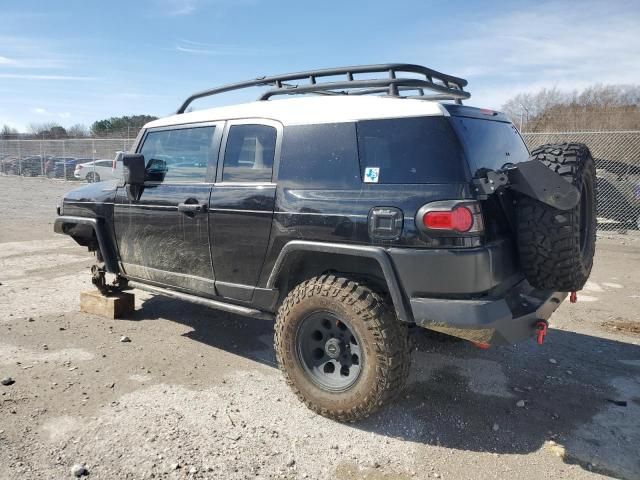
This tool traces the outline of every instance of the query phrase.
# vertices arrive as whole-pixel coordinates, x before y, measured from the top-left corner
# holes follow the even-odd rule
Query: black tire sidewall
[[[375,335],[365,324],[352,307],[340,301],[335,297],[312,295],[291,307],[283,321],[281,332],[281,359],[287,374],[299,390],[301,395],[312,400],[318,408],[328,410],[351,410],[371,395],[371,391],[377,389],[378,380],[375,350]],[[354,384],[344,391],[340,392],[331,392],[321,388],[312,381],[304,367],[298,353],[298,332],[303,321],[311,314],[320,311],[328,311],[346,322],[359,340],[362,354],[360,375]]]
[[[591,205],[591,216],[585,220],[589,223],[585,248],[582,250],[581,239],[581,234],[578,235],[578,250],[580,253],[580,263],[583,269],[581,277],[585,277],[583,283],[588,277],[592,269],[595,251],[597,220],[596,176],[595,167],[595,163],[590,155],[587,160],[583,165],[580,178],[576,179],[579,182],[577,186],[581,189],[581,196],[588,192],[590,197],[588,201]],[[576,217],[578,224],[578,228],[580,231],[582,218],[581,213],[582,204],[580,202],[576,208]]]

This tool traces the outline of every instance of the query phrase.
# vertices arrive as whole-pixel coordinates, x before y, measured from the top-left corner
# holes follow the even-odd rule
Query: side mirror
[[[140,186],[144,186],[145,176],[145,162],[144,155],[140,154],[123,154],[122,157],[123,167],[124,165],[123,176],[125,185]]]
[[[159,159],[151,159],[146,169],[146,175],[145,180],[152,182],[162,182],[168,170],[167,165],[165,160]]]

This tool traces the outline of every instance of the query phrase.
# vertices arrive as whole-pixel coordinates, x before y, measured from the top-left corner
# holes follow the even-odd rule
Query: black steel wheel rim
[[[349,324],[332,313],[327,311],[317,311],[304,318],[298,329],[296,337],[296,347],[299,360],[312,382],[324,390],[335,392],[341,392],[347,390],[353,386],[359,378],[364,360],[360,340]]]

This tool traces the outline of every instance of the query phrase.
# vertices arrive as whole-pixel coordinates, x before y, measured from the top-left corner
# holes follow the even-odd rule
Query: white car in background
[[[102,159],[75,165],[74,177],[78,179],[86,179],[87,183],[91,183],[120,178],[122,178],[122,166],[121,157],[122,153],[119,151],[114,160]]]

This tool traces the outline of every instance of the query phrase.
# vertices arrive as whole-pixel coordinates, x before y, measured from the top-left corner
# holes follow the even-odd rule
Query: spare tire
[[[589,276],[592,269],[596,237],[596,184],[595,163],[587,146],[579,143],[544,144],[531,152],[530,159],[537,159],[575,186],[580,191],[580,200],[576,206],[570,210],[562,211],[524,195],[519,196],[516,201],[516,218],[517,242],[520,264],[529,283],[536,288],[568,292],[582,289]]]

